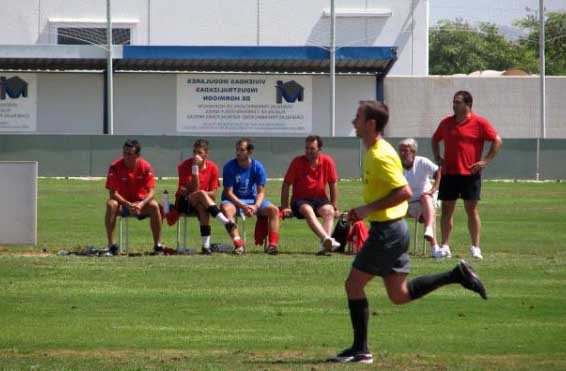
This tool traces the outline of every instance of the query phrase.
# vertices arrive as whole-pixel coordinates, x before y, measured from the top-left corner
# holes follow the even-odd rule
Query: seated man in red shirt
[[[127,140],[123,147],[123,156],[112,163],[108,171],[106,183],[106,187],[109,191],[109,198],[106,205],[105,224],[109,249],[109,255],[119,255],[119,247],[114,240],[114,232],[118,213],[135,216],[141,219],[149,216],[154,245],[154,253],[160,253],[164,246],[160,243],[161,235],[162,216],[158,202],[154,199],[155,191],[154,173],[150,164],[140,157],[141,146],[137,140]]]
[[[286,217],[293,215],[300,219],[306,219],[307,223],[311,229],[321,240],[321,248],[318,254],[326,254],[336,248],[340,247],[340,243],[331,237],[331,233],[334,217],[339,214],[337,206],[338,194],[337,184],[338,176],[333,159],[329,156],[321,153],[323,144],[320,136],[312,135],[305,139],[305,155],[295,157],[290,164],[284,179],[281,191],[281,209]],[[289,209],[289,189],[292,185],[293,192]],[[330,194],[330,200],[325,190],[328,183]],[[316,217],[322,217],[322,225]]]
[[[193,157],[181,162],[178,166],[178,173],[179,181],[176,196],[175,208],[179,213],[190,214],[196,213],[199,218],[202,250],[202,254],[211,254],[211,250],[210,239],[211,231],[209,214],[221,222],[225,227],[233,239],[239,236],[236,224],[227,219],[219,209],[215,203],[216,191],[219,186],[219,173],[217,165],[208,159],[209,147],[209,142],[204,139],[197,139],[193,145]]]

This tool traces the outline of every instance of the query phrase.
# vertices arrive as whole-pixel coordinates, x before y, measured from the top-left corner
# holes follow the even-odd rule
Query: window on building
[[[70,27],[59,27],[57,30],[57,44],[66,45],[92,45],[107,44],[107,36],[105,28],[92,28]],[[131,32],[129,28],[112,28],[112,43],[118,45],[130,45],[131,41]]]
[[[49,43],[63,45],[107,45],[106,21],[60,19],[49,19]],[[136,44],[136,32],[137,20],[119,20],[112,23],[112,43],[116,45],[127,45]]]

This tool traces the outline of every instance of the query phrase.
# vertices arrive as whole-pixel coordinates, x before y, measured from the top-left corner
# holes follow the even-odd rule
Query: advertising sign
[[[195,75],[179,74],[177,78],[177,132],[199,132],[230,135],[244,132],[260,135],[285,134],[310,134],[312,127],[312,77],[299,75]]]
[[[18,73],[14,74],[5,74],[0,72],[0,132],[32,132],[36,131],[37,121],[37,80],[35,74]]]

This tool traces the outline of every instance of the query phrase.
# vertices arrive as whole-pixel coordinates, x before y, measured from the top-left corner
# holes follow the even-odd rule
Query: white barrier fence
[[[0,245],[37,245],[37,186],[38,162],[34,161],[12,161],[8,162],[0,162]]]

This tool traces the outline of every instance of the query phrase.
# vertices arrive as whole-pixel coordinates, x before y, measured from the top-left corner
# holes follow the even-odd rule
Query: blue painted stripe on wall
[[[171,59],[218,60],[324,60],[329,59],[329,51],[318,47],[270,46],[255,47],[251,46],[154,46],[124,45],[123,50],[123,59]],[[342,47],[337,50],[336,55],[337,60],[381,60],[389,62],[396,61],[396,47]]]

